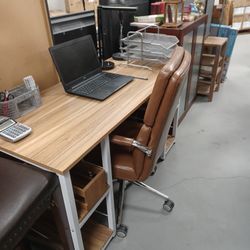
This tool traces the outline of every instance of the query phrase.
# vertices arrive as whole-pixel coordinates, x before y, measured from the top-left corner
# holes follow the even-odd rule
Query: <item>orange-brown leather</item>
[[[145,154],[139,150],[135,148],[131,151],[131,145],[124,146],[128,141],[128,137],[119,136],[119,141],[115,140],[116,136],[112,136],[111,138],[112,146],[111,144],[112,158],[113,174],[114,178],[122,179],[127,180],[135,180],[140,174],[142,170]],[[147,145],[151,132],[151,128],[146,127],[144,124],[130,121],[126,121],[114,132],[120,135],[125,135],[140,142],[144,145]],[[139,131],[141,132],[139,137]],[[121,142],[123,139],[123,143]]]
[[[122,146],[128,149],[128,151],[132,151],[133,147],[132,143],[133,141],[133,139],[131,138],[129,138],[117,135],[113,135],[115,136],[112,136],[111,141],[111,143]]]
[[[153,153],[152,157],[145,157],[144,165],[143,170],[140,177],[139,176],[139,181],[144,181],[151,173],[153,168],[163,151],[163,149],[167,139],[169,130],[174,117],[181,93],[184,86],[184,78],[189,69],[191,58],[190,54],[186,51],[182,63],[172,76],[166,89],[165,94],[162,101],[162,105],[159,108],[152,131],[150,140],[148,144],[148,147],[153,149]]]
[[[181,47],[177,47],[174,54],[168,62],[162,69],[158,75],[149,101],[146,110],[144,118],[144,123],[148,126],[152,127],[153,126],[159,110],[159,107],[161,103],[165,93],[167,87],[169,83],[169,80],[172,75],[175,71],[180,65],[182,61],[184,54],[184,49]]]
[[[168,132],[174,117],[180,96],[183,85],[183,79],[187,71],[188,71],[191,59],[190,54],[181,47],[177,47],[172,57],[162,69],[158,76],[144,116],[144,123],[128,121],[121,125],[115,133],[124,137],[119,137],[119,145],[123,144],[123,147],[115,145],[112,146],[112,158],[113,174],[114,178],[131,181],[137,180],[142,181],[146,179],[151,174],[153,167],[163,150],[168,134]],[[145,154],[136,148],[128,150],[123,149],[127,141],[128,143],[128,138],[136,139],[138,141],[154,151],[151,157],[146,156]]]

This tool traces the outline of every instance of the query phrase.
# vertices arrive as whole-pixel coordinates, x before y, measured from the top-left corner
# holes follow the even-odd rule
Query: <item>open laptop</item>
[[[53,46],[49,50],[64,88],[67,93],[91,98],[99,100],[104,100],[118,90],[128,83],[133,80],[133,77],[110,73],[102,72],[101,65],[99,61],[91,35],[87,35],[64,43]]]

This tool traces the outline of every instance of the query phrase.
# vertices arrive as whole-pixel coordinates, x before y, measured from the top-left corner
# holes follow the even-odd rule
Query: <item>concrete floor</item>
[[[175,207],[172,213],[168,214],[162,210],[162,201],[158,198],[135,186],[130,187],[127,191],[124,214],[124,222],[129,228],[128,236],[124,239],[114,238],[110,244],[107,250],[116,250],[120,249],[135,250],[250,250],[250,244],[250,46],[250,35],[239,35],[228,73],[228,79],[222,86],[219,93],[216,93],[212,103],[205,102],[206,98],[199,98],[193,106],[179,128],[176,144],[172,149],[164,162],[159,164],[157,173],[146,182],[148,184],[169,195],[175,203]]]

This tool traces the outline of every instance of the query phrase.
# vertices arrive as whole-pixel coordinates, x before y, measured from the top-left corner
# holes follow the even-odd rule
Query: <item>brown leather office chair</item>
[[[57,218],[56,223],[61,230],[58,232],[61,240],[60,244],[51,242],[48,239],[44,240],[39,240],[39,244],[47,245],[46,249],[73,249],[72,241],[69,235],[69,228],[66,220],[66,216],[62,202],[61,193],[57,176],[53,174],[14,160],[5,158],[0,155],[0,236],[0,250],[11,250],[16,248],[33,225],[37,220],[51,205],[52,195],[53,199],[54,209],[56,209],[55,214]],[[61,209],[58,207],[60,202]]]
[[[163,208],[170,212],[174,208],[174,203],[165,195],[141,182],[148,178],[161,155],[164,149],[170,127],[177,109],[182,88],[183,88],[183,80],[186,74],[189,69],[191,58],[190,54],[181,47],[177,47],[172,57],[162,69],[157,77],[154,88],[148,103],[142,123],[135,121],[127,120],[115,131],[111,138],[111,153],[113,173],[114,179],[120,180],[120,196],[119,209],[117,221],[117,235],[121,237],[125,237],[127,232],[127,227],[121,224],[122,218],[122,210],[124,199],[125,181],[128,181],[155,193],[165,200]]]

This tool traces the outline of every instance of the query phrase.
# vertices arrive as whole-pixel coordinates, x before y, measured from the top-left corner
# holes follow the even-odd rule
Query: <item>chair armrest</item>
[[[111,143],[125,147],[129,149],[129,151],[132,151],[133,147],[133,143],[134,139],[122,136],[117,135],[113,135],[111,138]]]
[[[123,146],[129,149],[129,151],[132,151],[134,147],[135,148],[139,149],[140,151],[144,153],[149,157],[151,157],[152,153],[152,149],[150,149],[147,147],[143,145],[139,142],[131,138],[115,135],[111,137],[111,143],[117,144],[118,145]]]

